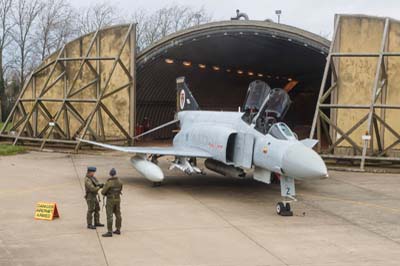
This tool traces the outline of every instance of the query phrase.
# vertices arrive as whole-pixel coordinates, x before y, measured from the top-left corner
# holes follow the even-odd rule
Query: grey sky
[[[327,35],[332,33],[334,14],[339,13],[364,14],[382,16],[388,16],[396,19],[400,19],[400,0],[334,0],[330,1],[316,0],[277,0],[273,1],[269,0],[199,0],[195,1],[181,0],[168,1],[166,0],[110,0],[107,2],[112,3],[126,11],[139,8],[151,11],[155,10],[163,6],[174,3],[198,7],[202,6],[212,14],[214,19],[219,20],[224,20],[228,19],[235,14],[235,10],[239,9],[249,15],[250,19],[262,20],[268,18],[276,20],[275,9],[282,9],[281,23],[292,25],[319,34]],[[72,4],[77,7],[82,6],[82,0],[71,0]],[[87,0],[84,4],[99,2],[95,0]]]

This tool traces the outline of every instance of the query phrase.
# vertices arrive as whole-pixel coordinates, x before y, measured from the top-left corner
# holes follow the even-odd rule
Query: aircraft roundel
[[[180,109],[184,109],[186,97],[185,95],[185,91],[182,89],[180,92]]]

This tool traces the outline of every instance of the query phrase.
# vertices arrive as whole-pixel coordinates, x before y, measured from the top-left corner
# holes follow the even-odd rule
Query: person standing
[[[122,190],[123,186],[119,179],[116,175],[116,171],[113,167],[110,171],[110,177],[105,184],[101,192],[107,199],[106,204],[107,226],[108,232],[102,235],[104,237],[112,237],[113,233],[118,235],[121,234],[121,226],[122,220],[120,208]],[[114,232],[112,231],[113,227],[113,214],[115,214],[116,219],[115,226],[116,224],[116,229]]]
[[[96,167],[91,166],[87,168],[87,173],[85,179],[85,193],[86,191],[85,197],[87,204],[88,208],[87,213],[87,229],[96,229],[96,227],[104,227],[104,224],[100,224],[100,216],[99,212],[100,210],[98,190],[105,185],[100,183],[94,175],[96,171]],[[94,217],[94,223],[92,222]]]

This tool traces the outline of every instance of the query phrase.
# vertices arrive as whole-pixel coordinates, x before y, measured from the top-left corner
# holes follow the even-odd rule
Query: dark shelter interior
[[[310,129],[330,43],[324,38],[296,28],[284,25],[260,21],[228,21],[224,22],[213,23],[181,32],[168,37],[139,53],[137,63],[137,125],[144,129],[152,128],[174,119],[174,115],[176,108],[176,85],[175,81],[177,77],[184,76],[194,96],[203,110],[238,111],[243,105],[249,84],[255,80],[262,80],[268,83],[271,88],[285,88],[289,93],[292,103],[284,120],[300,137],[307,137]],[[172,126],[151,134],[151,139],[170,139],[173,135]]]

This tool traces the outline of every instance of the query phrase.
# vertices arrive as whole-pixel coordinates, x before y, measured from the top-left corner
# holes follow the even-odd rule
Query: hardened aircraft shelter
[[[1,133],[1,137],[12,138],[15,144],[20,141],[38,143],[42,149],[48,144],[65,145],[74,145],[76,150],[82,145],[75,137],[88,138],[99,141],[122,141],[132,143],[136,128],[146,118],[151,128],[173,119],[176,105],[175,81],[178,76],[185,76],[193,93],[204,110],[238,110],[244,100],[248,85],[252,80],[261,79],[266,81],[273,87],[282,87],[291,82],[296,85],[290,92],[293,102],[288,118],[290,124],[300,131],[309,132],[319,88],[330,43],[322,37],[294,27],[265,21],[233,20],[205,24],[181,31],[166,37],[136,54],[135,37],[135,25],[123,25],[102,29],[74,40],[48,58],[35,70],[27,81]],[[152,137],[156,139],[170,139],[173,135],[172,128],[167,128],[155,133]]]
[[[136,45],[135,24],[109,27],[83,36],[67,44],[44,61],[29,77],[1,133],[2,137],[25,143],[39,143],[42,149],[47,145],[73,145],[76,151],[82,146],[76,137],[106,142],[132,143],[139,128],[151,128],[174,119],[176,106],[175,79],[183,75],[203,110],[237,111],[243,103],[249,83],[256,79],[264,80],[272,87],[286,88],[293,102],[285,120],[301,139],[310,136],[319,139],[318,151],[327,159],[360,161],[363,169],[366,160],[396,162],[396,149],[400,141],[399,123],[396,117],[400,107],[399,84],[396,80],[399,76],[399,22],[392,19],[355,15],[336,15],[332,44],[322,37],[295,27],[266,21],[234,20],[209,23],[184,30],[165,37],[147,48],[140,50]],[[174,125],[151,134],[151,139],[172,139],[174,132]]]

